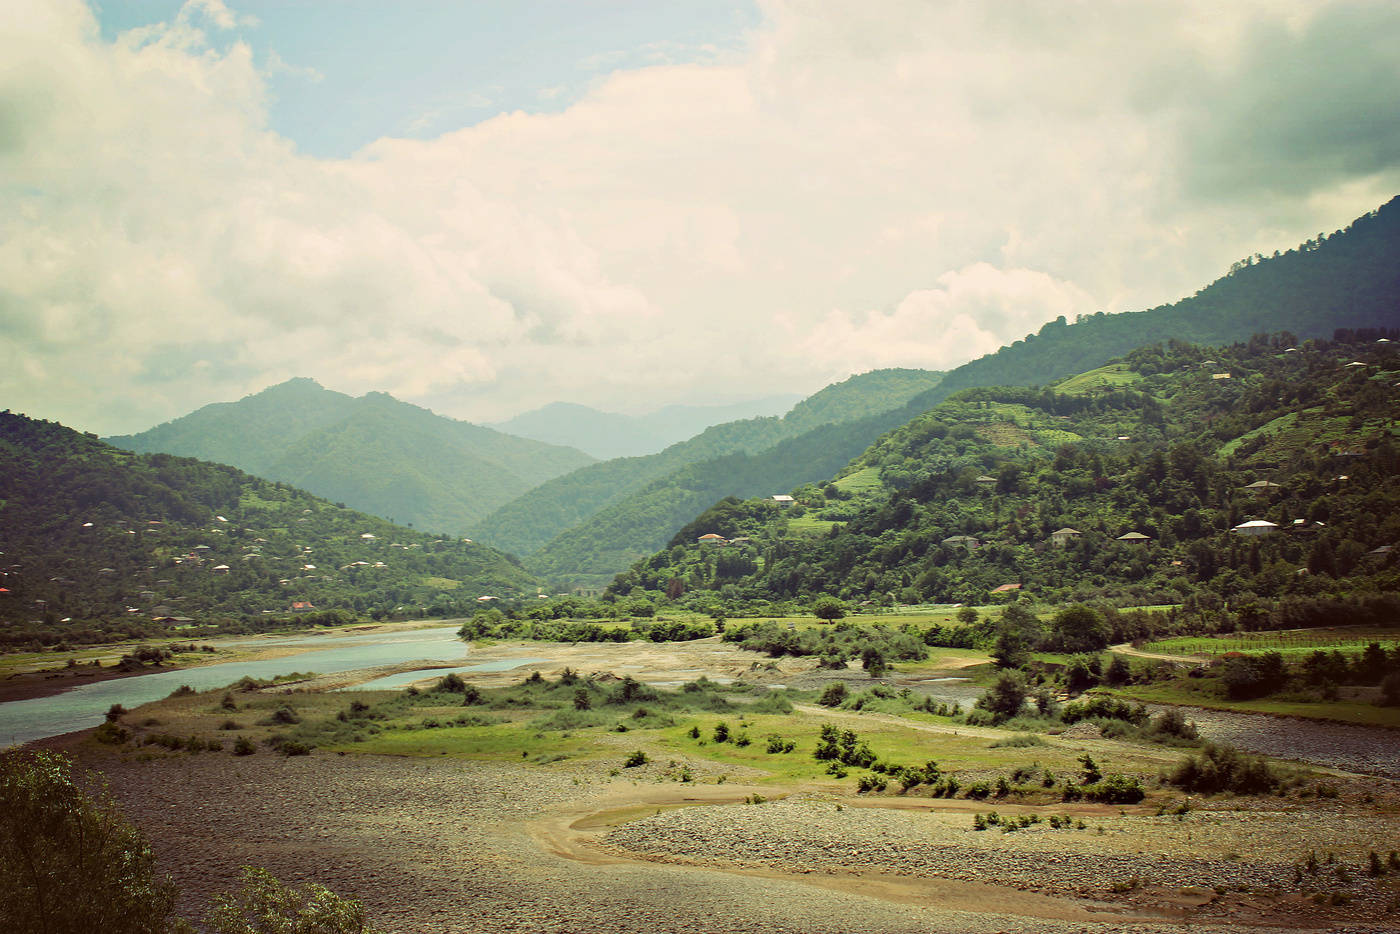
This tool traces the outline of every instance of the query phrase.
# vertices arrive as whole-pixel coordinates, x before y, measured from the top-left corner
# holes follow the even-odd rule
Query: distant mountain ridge
[[[607,412],[576,403],[556,402],[489,426],[516,436],[573,447],[601,460],[652,454],[692,437],[712,426],[736,420],[781,415],[802,398],[798,395],[780,395],[745,402],[722,405],[670,405],[650,413],[636,416]]]
[[[728,476],[663,479],[703,463],[736,455],[758,455],[803,434],[832,425],[860,422],[897,409],[938,385],[942,373],[909,369],[884,369],[857,375],[827,387],[800,402],[783,418],[755,418],[714,426],[653,456],[608,460],[552,480],[493,514],[471,531],[474,536],[516,554],[529,555],[549,545],[555,552],[541,562],[562,579],[596,579],[598,573],[608,577],[627,564],[601,572],[598,557],[582,557],[593,550],[618,555],[644,553],[656,536],[668,537],[678,503],[733,485],[736,474]],[[760,478],[777,492],[807,481],[814,464],[827,464],[831,449],[825,449],[810,462],[782,461],[786,466],[756,468],[739,488],[747,489]],[[655,484],[684,486],[690,491],[684,499],[659,505],[642,505],[649,495],[642,491]],[[617,522],[602,513],[637,496],[636,515]],[[859,452],[880,432],[894,426],[882,424],[874,433],[851,446],[841,446],[845,460]],[[594,534],[607,540],[596,548],[587,542]],[[596,516],[603,525],[596,527],[585,525]]]
[[[323,388],[312,379],[297,377],[235,402],[213,404],[142,433],[105,439],[113,445],[139,452],[161,452],[228,464],[259,476],[290,483],[323,497],[406,524],[457,534],[495,509],[541,483],[592,462],[590,456],[573,449],[522,438],[441,416],[376,391],[357,398]]]

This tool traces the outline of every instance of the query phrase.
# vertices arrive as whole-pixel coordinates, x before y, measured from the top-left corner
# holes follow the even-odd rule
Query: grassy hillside
[[[355,398],[324,389],[311,380],[297,378],[234,403],[215,404],[140,434],[107,439],[115,445],[139,452],[163,452],[229,464],[267,478],[292,483],[319,495],[408,525],[458,532],[535,486],[591,462],[591,457],[573,449],[519,438],[438,415],[378,392]]]
[[[1400,354],[1392,343],[1315,341],[1290,351],[1290,339],[1260,340],[1215,350],[1178,343],[1146,347],[1124,358],[1107,385],[1089,373],[1048,389],[995,388],[966,391],[886,435],[824,486],[797,490],[799,504],[786,512],[760,501],[722,503],[686,526],[667,547],[618,578],[614,592],[662,594],[677,579],[704,603],[718,593],[733,601],[806,600],[828,593],[856,602],[988,602],[1002,585],[1019,585],[1002,600],[1024,595],[1049,603],[1100,598],[1131,605],[1188,603],[1208,612],[1229,604],[1237,613],[1260,600],[1395,593],[1400,587],[1397,557],[1383,548],[1400,542],[1400,389]],[[1230,530],[1255,519],[1274,522],[1280,530],[1256,539]],[[706,530],[751,542],[719,548],[695,543]],[[1076,531],[1061,545],[1052,534],[1065,527]]]
[[[420,533],[325,501],[283,484],[255,478],[231,467],[162,454],[133,454],[58,425],[6,412],[0,415],[0,582],[0,632],[8,643],[36,637],[78,639],[105,631],[141,635],[169,627],[154,617],[180,617],[176,625],[215,623],[227,628],[258,628],[292,615],[295,603],[310,604],[316,612],[339,611],[347,618],[458,614],[476,607],[476,596],[534,592],[534,579],[517,564],[487,546]]]
[[[576,535],[570,532],[594,516],[624,501],[665,477],[691,465],[736,454],[761,452],[822,424],[861,419],[898,407],[936,382],[939,374],[916,370],[883,370],[855,376],[819,391],[782,418],[756,418],[715,425],[692,438],[648,457],[622,458],[591,465],[542,485],[472,528],[471,535],[522,556],[532,554],[564,535],[558,554],[543,562],[564,576],[587,575],[609,577],[627,563],[613,564],[614,557],[599,562],[579,553],[572,543],[612,554],[645,554],[652,539],[669,535],[666,521],[648,524],[645,537],[619,538],[617,526],[608,520],[596,530],[580,529]],[[779,492],[804,480],[776,478],[770,485]],[[643,513],[656,514],[656,506],[645,504],[638,507]],[[668,515],[675,513],[668,504],[660,508]],[[679,478],[669,485],[688,482]]]

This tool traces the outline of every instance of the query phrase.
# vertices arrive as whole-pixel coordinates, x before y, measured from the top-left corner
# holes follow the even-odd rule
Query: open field
[[[1250,653],[1273,651],[1286,655],[1305,655],[1317,650],[1339,650],[1349,653],[1356,653],[1375,641],[1388,651],[1400,642],[1400,635],[1392,628],[1358,627],[1338,627],[1334,628],[1294,630],[1271,632],[1239,633],[1212,637],[1196,636],[1170,638],[1144,644],[1141,648],[1146,652],[1183,655],[1218,656],[1231,652]]]

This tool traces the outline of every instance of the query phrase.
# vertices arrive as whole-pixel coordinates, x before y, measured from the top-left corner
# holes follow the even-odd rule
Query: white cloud
[[[1237,186],[1233,151],[1250,152],[1230,122],[1268,98],[1274,51],[1302,50],[1329,98],[1357,91],[1353,119],[1384,119],[1386,57],[1400,27],[1376,5],[1292,3],[974,6],[891,0],[873,8],[829,0],[773,0],[743,55],[611,72],[562,113],[508,113],[431,140],[381,139],[348,160],[311,159],[266,128],[266,86],[246,44],[214,50],[205,33],[243,22],[219,0],[192,1],[173,22],[102,42],[89,11],[75,0],[9,5],[0,14],[0,385],[7,406],[105,432],[131,430],[301,374],[353,393],[379,389],[483,421],[559,398],[617,407],[818,388],[824,381],[880,365],[951,367],[1066,314],[1145,307],[1195,290],[1242,255],[1289,245],[1381,204],[1400,182],[1390,136],[1377,130],[1351,155],[1304,135],[1296,120],[1269,123],[1269,138],[1300,143],[1269,166],[1268,185]],[[1326,50],[1364,36],[1366,56],[1331,70]],[[431,102],[404,102],[405,123],[432,110]],[[1300,100],[1297,112],[1325,117],[1326,103]]]

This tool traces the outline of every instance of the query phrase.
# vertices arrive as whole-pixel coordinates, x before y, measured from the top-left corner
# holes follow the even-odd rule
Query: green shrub
[[[632,768],[641,766],[647,764],[650,760],[643,750],[637,749],[629,756],[624,763],[624,768]]]
[[[1228,791],[1243,794],[1261,794],[1277,789],[1283,779],[1264,759],[1243,753],[1227,745],[1207,744],[1198,755],[1184,758],[1166,778],[1170,783],[1190,792],[1209,793]]]
[[[1019,733],[1006,738],[997,740],[991,743],[989,748],[1017,748],[1041,746],[1047,745],[1043,738],[1035,734]]]
[[[235,895],[221,894],[214,899],[213,906],[203,918],[203,930],[208,934],[375,934],[366,921],[363,908],[358,902],[342,898],[313,882],[298,890],[284,885],[265,870],[244,867],[241,878],[242,890]]]
[[[240,735],[234,742],[232,751],[234,755],[239,756],[252,755],[255,751],[255,746],[248,737]]]
[[[820,705],[828,707],[837,707],[847,699],[849,692],[844,682],[837,681],[828,684],[819,700]]]
[[[86,793],[71,776],[72,760],[54,752],[11,748],[0,753],[0,930],[18,932],[102,932],[106,934],[140,934],[169,930],[176,894],[174,884],[155,875],[155,857],[140,832],[125,820],[105,792]]]

